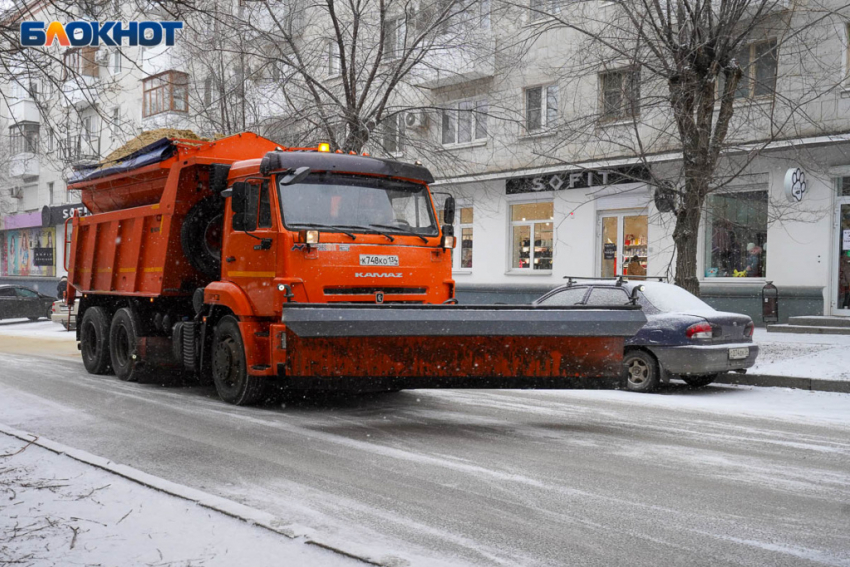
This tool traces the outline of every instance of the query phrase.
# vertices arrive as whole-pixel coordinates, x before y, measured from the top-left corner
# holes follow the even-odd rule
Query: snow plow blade
[[[639,307],[627,306],[609,308],[569,307],[419,305],[354,305],[300,304],[284,304],[282,321],[286,327],[286,362],[278,366],[278,374],[285,384],[298,388],[320,387],[325,388],[422,388],[469,387],[544,388],[599,387],[621,379],[624,338],[634,335],[647,321]]]

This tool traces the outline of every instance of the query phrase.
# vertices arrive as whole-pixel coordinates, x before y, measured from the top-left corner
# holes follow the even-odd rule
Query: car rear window
[[[675,285],[662,283],[645,284],[642,294],[655,308],[662,312],[679,312],[690,313],[702,311],[715,311],[713,308],[694,295]]]

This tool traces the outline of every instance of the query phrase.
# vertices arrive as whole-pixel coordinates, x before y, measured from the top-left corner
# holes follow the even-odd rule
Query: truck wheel
[[[699,388],[704,387],[710,384],[715,381],[718,375],[713,373],[712,375],[694,376],[681,376],[682,380],[686,382],[690,386],[694,388]]]
[[[647,352],[640,350],[632,350],[625,353],[623,360],[626,388],[630,391],[641,392],[651,392],[658,388],[659,381],[659,367],[657,362],[653,356]]]
[[[221,251],[223,212],[222,200],[218,197],[207,197],[196,204],[191,208],[184,220],[181,230],[181,243],[184,254],[192,266],[209,278],[214,280],[220,278],[221,268]]]
[[[82,320],[80,332],[80,347],[85,369],[92,374],[108,374],[111,370],[111,365],[109,343],[109,328],[107,312],[102,307],[91,307],[86,310]]]
[[[111,363],[117,377],[124,381],[133,382],[139,381],[143,365],[135,358],[138,339],[141,335],[141,325],[136,315],[129,308],[121,308],[114,314],[109,331],[109,348]]]
[[[215,327],[212,350],[212,370],[214,382],[217,392],[223,401],[236,405],[250,405],[258,402],[264,393],[265,379],[248,375],[243,342],[237,321],[233,316],[224,316]]]

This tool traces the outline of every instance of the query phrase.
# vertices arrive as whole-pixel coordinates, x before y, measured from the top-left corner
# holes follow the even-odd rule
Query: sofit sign
[[[62,47],[109,46],[119,46],[124,45],[149,47],[164,44],[168,46],[174,46],[176,31],[183,28],[183,22],[170,21],[164,22],[145,21],[139,22],[133,21],[129,22],[109,21],[104,22],[84,21],[73,21],[64,25],[57,21],[48,23],[41,21],[29,21],[20,23],[20,42],[23,47],[43,47],[52,45],[57,41]]]

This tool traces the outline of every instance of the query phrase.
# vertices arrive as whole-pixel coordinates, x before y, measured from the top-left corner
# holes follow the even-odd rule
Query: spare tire
[[[220,278],[221,268],[221,252],[223,228],[223,200],[216,196],[210,196],[200,201],[192,207],[184,220],[181,230],[181,243],[184,254],[192,266],[211,280],[216,280]]]

